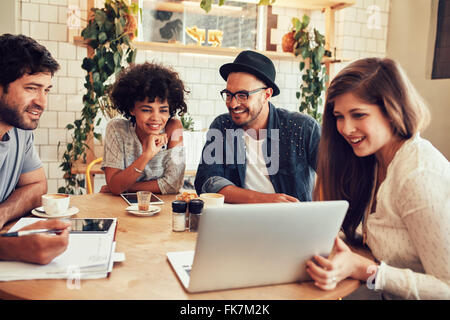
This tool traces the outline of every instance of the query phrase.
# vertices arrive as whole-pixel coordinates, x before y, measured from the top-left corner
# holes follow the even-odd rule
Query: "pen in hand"
[[[35,234],[42,233],[60,233],[65,230],[63,229],[37,229],[33,230],[26,230],[22,231],[10,232],[0,234],[1,237],[18,237]]]

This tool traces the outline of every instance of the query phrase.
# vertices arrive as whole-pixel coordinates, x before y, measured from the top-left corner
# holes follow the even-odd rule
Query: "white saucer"
[[[65,218],[74,215],[79,212],[79,209],[76,207],[71,207],[64,213],[56,215],[49,215],[45,213],[39,212],[36,209],[44,211],[43,207],[39,207],[37,208],[32,210],[31,213],[36,216],[43,218]]]
[[[151,205],[149,206],[149,210],[144,212],[138,210],[138,206],[134,205],[136,206],[130,206],[125,209],[128,212],[137,216],[152,216],[161,211],[161,208],[156,206]]]

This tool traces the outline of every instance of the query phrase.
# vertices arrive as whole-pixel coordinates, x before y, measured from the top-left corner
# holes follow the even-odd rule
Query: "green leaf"
[[[100,80],[100,76],[99,72],[94,72],[92,75],[93,80],[94,84],[95,82],[99,82]]]
[[[61,193],[66,194],[67,192],[66,193],[66,188],[65,187],[61,187],[59,188],[58,189],[58,193]]]
[[[301,61],[299,65],[300,72],[301,70],[302,72],[305,67],[305,62]]]
[[[305,14],[304,16],[303,14],[302,23],[302,29],[306,28],[309,24],[310,20],[309,16]]]
[[[66,127],[66,129],[70,130],[74,128],[74,125],[72,124],[67,124]]]
[[[98,96],[102,96],[103,94],[103,83],[99,81],[94,81],[94,90],[95,92]],[[83,140],[85,140],[84,138]]]
[[[137,52],[136,48],[135,50],[133,50],[128,54],[127,58],[127,62],[130,63],[134,63],[136,56]]]
[[[96,39],[98,34],[98,30],[95,24],[89,24],[86,28],[82,30],[81,34],[84,39]]]
[[[115,66],[119,66],[121,62],[122,57],[120,53],[117,51],[116,53],[115,51],[113,58]]]
[[[115,21],[115,33],[116,37],[119,37],[123,32],[123,27],[121,23],[119,18],[116,18]]]
[[[95,138],[96,139],[101,142],[102,140],[102,135],[100,133],[96,133],[94,132],[93,134]]]
[[[295,31],[298,33],[301,28],[301,23],[299,19],[295,17],[293,18],[292,19],[292,25]],[[295,39],[298,40],[298,38]]]
[[[86,58],[83,59],[82,65],[81,67],[88,72],[91,72],[94,67],[94,63],[92,59],[86,57]]]
[[[96,10],[94,19],[99,26],[99,27],[103,26],[103,25],[107,18],[107,16],[105,12],[101,10]]]
[[[98,60],[98,68],[100,71],[103,67],[105,63],[105,59],[104,57],[100,57]]]
[[[106,34],[105,32],[101,32],[100,34],[99,32],[98,39],[100,44],[104,44],[107,40],[108,39]]]
[[[202,0],[200,4],[200,6],[207,14],[211,10],[212,4],[212,0]]]

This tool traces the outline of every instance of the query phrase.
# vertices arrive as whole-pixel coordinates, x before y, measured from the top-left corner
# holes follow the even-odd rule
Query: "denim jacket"
[[[297,112],[291,112],[285,109],[277,108],[269,102],[269,116],[266,139],[263,143],[263,152],[270,179],[276,193],[284,193],[292,196],[302,201],[311,201],[320,135],[321,130],[319,124],[310,116]],[[231,116],[227,113],[219,116],[213,121],[207,134],[207,140],[203,149],[195,180],[195,187],[198,194],[207,192],[216,193],[226,186],[233,185],[244,188],[246,169],[244,131],[232,121]]]

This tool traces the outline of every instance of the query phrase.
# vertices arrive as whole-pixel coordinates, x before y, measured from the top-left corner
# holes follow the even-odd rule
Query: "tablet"
[[[85,219],[81,218],[79,219],[70,219],[71,224],[71,228],[70,233],[107,233],[109,230],[114,220],[110,218],[102,219]]]
[[[137,194],[135,193],[122,193],[121,196],[130,206],[134,205],[138,205]],[[152,193],[151,195],[150,204],[163,204],[164,202],[162,200]]]

